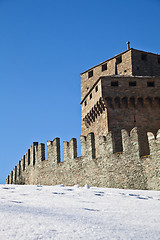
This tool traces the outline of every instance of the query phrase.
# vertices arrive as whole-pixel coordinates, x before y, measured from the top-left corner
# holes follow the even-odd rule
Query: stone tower
[[[133,127],[138,127],[141,145],[141,150],[142,154],[149,154],[149,151],[147,141],[146,132],[151,132],[156,133],[160,127],[160,55],[133,49],[134,48],[129,48],[129,49],[95,66],[81,74],[81,129],[82,135],[87,136],[87,133],[94,132],[96,137],[102,134],[102,136],[111,131],[115,141],[114,152],[122,152],[121,133],[121,129],[125,129],[129,132]],[[95,143],[97,140],[95,137]]]

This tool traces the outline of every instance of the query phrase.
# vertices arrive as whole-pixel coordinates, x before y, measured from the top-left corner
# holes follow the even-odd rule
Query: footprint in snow
[[[63,193],[53,192],[53,194],[57,194],[62,195],[66,193]]]
[[[42,190],[42,186],[41,185],[37,185],[36,191],[37,190]]]
[[[64,189],[67,191],[73,191],[73,189]]]
[[[20,203],[24,203],[20,201],[13,201],[15,200],[9,202],[18,203],[19,204]]]
[[[126,196],[126,194],[124,193],[120,193],[121,195]]]
[[[133,196],[138,197],[141,195],[133,194],[129,194],[129,196]]]
[[[104,196],[104,192],[95,192],[95,195],[98,196]]]
[[[84,210],[91,211],[101,211],[96,209],[83,208]]]
[[[149,198],[148,197],[144,197],[140,196],[136,198],[144,200],[149,200]]]
[[[149,198],[147,197],[142,196],[135,194],[129,194],[129,196],[130,196],[133,197],[131,196],[138,198],[136,199],[149,200]]]

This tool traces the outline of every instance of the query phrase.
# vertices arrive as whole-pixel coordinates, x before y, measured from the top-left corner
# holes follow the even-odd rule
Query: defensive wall
[[[83,187],[87,182],[90,186],[120,188],[160,190],[160,129],[155,136],[152,132],[147,132],[149,149],[149,155],[143,157],[143,152],[141,151],[143,143],[140,136],[138,128],[133,128],[129,134],[126,130],[121,130],[122,138],[122,144],[123,152],[115,152],[115,147],[114,149],[115,141],[110,131],[106,136],[99,136],[99,150],[98,158],[95,143],[95,137],[93,133],[90,133],[86,136],[80,136],[81,144],[81,156],[77,158],[77,142],[75,138],[71,139],[70,142],[63,142],[64,156],[64,161],[61,163],[60,154],[60,139],[56,138],[52,141],[47,141],[48,157],[47,161],[45,158],[45,144],[34,142],[30,148],[11,172],[6,180],[6,184],[33,184],[54,185],[58,184],[73,185],[78,184]]]

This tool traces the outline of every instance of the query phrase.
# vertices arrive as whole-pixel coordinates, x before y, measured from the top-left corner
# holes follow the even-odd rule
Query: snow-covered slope
[[[72,187],[56,186],[29,186],[7,185],[0,185],[0,240],[8,240],[12,239],[16,240],[57,239],[83,239],[87,240],[102,239],[146,239],[152,240],[160,238],[160,192],[156,191],[124,190],[119,189],[93,188],[87,189],[87,187],[82,188],[77,186]]]

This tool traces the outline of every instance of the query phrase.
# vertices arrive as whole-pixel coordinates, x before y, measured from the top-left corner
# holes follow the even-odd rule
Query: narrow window
[[[85,107],[87,105],[87,101],[85,101],[84,103]]]
[[[129,82],[129,86],[136,86],[136,81],[131,81],[133,82]]]
[[[127,97],[123,97],[122,100],[122,107],[127,108],[128,106],[128,98]]]
[[[145,101],[147,105],[147,106],[152,107],[152,103],[153,101],[151,97],[147,97],[145,100]]]
[[[160,64],[160,57],[158,57],[158,64]]]
[[[116,108],[120,108],[120,99],[121,98],[117,97],[114,99],[115,105]]]
[[[145,61],[147,60],[147,54],[143,53],[141,55],[141,59]]]
[[[92,92],[90,95],[90,99],[92,99]]]
[[[143,98],[139,97],[137,100],[137,103],[138,107],[143,107],[144,101],[143,103]]]
[[[107,97],[105,98],[106,102],[108,108],[113,108],[112,99],[113,98]]]
[[[96,86],[95,89],[96,93],[98,90],[98,86]]]
[[[108,70],[107,69],[107,63],[106,63],[102,65],[102,71]]]
[[[159,107],[160,107],[160,98],[156,97],[155,100],[156,105]]]
[[[93,71],[92,69],[89,73],[88,71],[88,78],[91,78],[93,75]]]
[[[118,64],[122,62],[122,56],[120,56],[116,58],[116,63]]]
[[[113,81],[112,83],[111,81],[111,86],[116,87],[119,85],[118,81]]]
[[[151,81],[153,82],[147,82],[147,87],[154,87],[155,86],[155,82]]]
[[[135,99],[136,98],[132,97],[130,99],[130,106],[134,108],[135,108]]]

